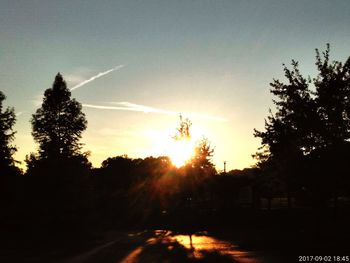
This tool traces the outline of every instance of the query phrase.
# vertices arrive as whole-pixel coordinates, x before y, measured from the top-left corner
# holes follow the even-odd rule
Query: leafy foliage
[[[336,182],[343,176],[345,169],[344,164],[336,160],[343,160],[345,156],[349,154],[350,118],[349,104],[350,86],[350,57],[345,64],[338,61],[330,62],[329,57],[330,48],[328,44],[326,51],[321,54],[316,48],[316,64],[319,74],[313,79],[303,77],[299,70],[298,63],[292,60],[292,69],[283,66],[287,84],[275,79],[271,84],[271,93],[277,98],[273,100],[277,110],[273,113],[270,109],[270,115],[265,122],[265,131],[254,130],[254,136],[262,139],[262,146],[259,152],[255,155],[259,162],[258,165],[265,174],[275,174],[285,185],[288,192],[293,188],[295,190],[303,188],[310,192],[318,201],[338,196],[340,189]],[[339,172],[334,167],[342,167]]]
[[[33,116],[31,122],[33,130],[32,134],[35,140],[39,145],[39,152],[40,158],[46,158],[69,157],[80,154],[81,146],[79,142],[82,132],[86,129],[87,123],[84,113],[81,111],[82,107],[75,99],[71,99],[71,93],[67,87],[62,75],[58,73],[55,78],[52,88],[50,88],[45,91],[42,105]]]
[[[190,129],[192,125],[192,122],[188,119],[183,119],[182,115],[179,116],[180,120],[180,124],[178,128],[176,130],[177,132],[174,137],[175,140],[182,140],[187,139],[187,140],[191,138]]]
[[[214,169],[214,165],[212,161],[212,158],[214,154],[214,149],[212,148],[208,139],[205,137],[198,141],[195,147],[195,152],[194,156],[190,161],[192,167],[196,167],[204,170],[207,169]]]
[[[79,143],[82,133],[86,128],[87,122],[84,114],[81,110],[83,106],[74,99],[71,99],[71,93],[67,87],[62,75],[58,73],[55,78],[52,88],[47,89],[44,94],[43,102],[41,106],[32,117],[31,121],[34,140],[39,144],[39,154],[32,153],[26,157],[27,168],[27,174],[31,178],[35,178],[30,180],[31,187],[35,192],[30,194],[31,202],[33,206],[32,210],[41,218],[43,218],[43,224],[51,223],[55,228],[60,229],[68,225],[74,228],[84,227],[83,221],[89,218],[87,216],[93,205],[91,198],[93,192],[90,173],[91,165],[87,158],[87,153],[81,153],[81,143]]]
[[[214,154],[214,150],[211,146],[209,140],[204,137],[197,141],[195,145],[194,154],[192,158],[188,160],[187,165],[193,168],[198,168],[203,170],[207,169],[214,170],[214,165],[212,161],[212,158]],[[193,123],[188,119],[183,119],[182,115],[180,115],[180,122],[179,126],[176,131],[177,132],[174,137],[175,140],[191,140],[191,134],[190,129]]]
[[[13,127],[16,121],[16,116],[13,108],[8,107],[4,110],[3,101],[7,98],[0,90],[0,174],[10,173],[9,172],[14,169],[15,163],[13,156],[17,148],[11,144],[13,142],[15,133],[13,130]]]

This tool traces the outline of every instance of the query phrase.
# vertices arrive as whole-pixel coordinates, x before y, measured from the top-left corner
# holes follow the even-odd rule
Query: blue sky
[[[292,58],[300,61],[301,69],[306,75],[315,73],[314,60],[316,48],[324,49],[327,43],[331,44],[331,58],[343,61],[350,55],[350,1],[220,1],[198,0],[174,1],[156,0],[140,1],[70,1],[0,0],[0,88],[7,96],[6,105],[14,106],[16,111],[20,113],[16,126],[17,134],[15,143],[19,149],[16,158],[21,161],[26,154],[37,149],[30,135],[31,129],[29,121],[37,107],[44,90],[50,87],[57,72],[61,72],[70,87],[119,65],[124,66],[73,91],[71,95],[84,104],[113,107],[126,102],[171,112],[188,112],[225,119],[225,121],[202,118],[190,114],[195,134],[207,136],[215,148],[215,160],[218,169],[222,169],[223,161],[227,161],[228,169],[248,167],[254,163],[251,157],[259,145],[259,141],[253,137],[253,128],[262,129],[268,110],[272,105],[269,84],[273,78],[283,78],[282,63],[288,64]],[[178,116],[169,114],[93,108],[84,107],[88,122],[88,128],[83,135],[86,150],[91,150],[91,160],[96,167],[107,157],[126,153],[132,157],[167,154],[166,145],[178,123]]]

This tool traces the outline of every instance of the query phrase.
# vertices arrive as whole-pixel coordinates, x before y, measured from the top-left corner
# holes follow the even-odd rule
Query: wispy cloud
[[[16,117],[18,117],[22,115],[25,111],[21,111],[16,113]]]
[[[86,80],[86,76],[85,78],[82,74],[76,73],[72,73],[68,74],[65,74],[64,77],[69,87],[70,86],[75,86],[81,83]]]
[[[203,114],[187,112],[181,112],[166,110],[158,108],[127,102],[112,102],[110,103],[116,105],[114,106],[105,105],[87,104],[82,104],[84,107],[89,108],[105,110],[114,110],[131,111],[147,113],[153,113],[166,115],[173,116],[177,116],[181,114],[189,118],[198,119],[202,119],[214,121],[224,122],[228,121],[225,118],[214,116]]]
[[[81,75],[82,71],[84,74],[82,75],[86,75],[87,71],[91,71],[85,68],[81,69],[80,69],[78,74],[68,74],[64,76],[67,81],[71,84],[75,84],[70,90],[72,91],[77,89],[95,80],[112,72],[120,69],[124,67],[124,65],[118,65],[118,66],[103,72],[101,72],[94,76],[89,78],[90,79],[86,79]],[[37,95],[31,100],[36,107],[40,106],[43,101],[44,95],[42,94],[38,94],[40,95]]]
[[[124,67],[124,65],[120,65],[113,68],[103,72],[101,72],[94,76],[88,79],[83,81],[76,85],[69,89],[72,91],[77,89],[95,80],[112,72],[120,69]]]

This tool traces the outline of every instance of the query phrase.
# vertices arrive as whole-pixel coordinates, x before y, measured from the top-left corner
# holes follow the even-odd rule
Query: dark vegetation
[[[271,84],[275,107],[265,121],[265,130],[259,131],[255,130],[254,135],[262,139],[262,146],[255,155],[257,162],[256,167],[218,173],[211,159],[214,152],[208,140],[204,139],[197,144],[195,156],[184,167],[176,168],[167,157],[150,157],[143,159],[134,159],[127,156],[119,156],[106,159],[99,168],[92,168],[87,153],[81,152],[80,137],[88,125],[80,103],[73,99],[61,75],[57,74],[52,88],[46,90],[42,105],[31,118],[32,134],[39,147],[38,152],[29,154],[26,159],[27,171],[21,171],[12,157],[17,148],[12,144],[15,133],[13,129],[16,118],[13,108],[4,108],[3,103],[5,96],[0,91],[0,227],[2,234],[0,246],[6,250],[26,248],[34,254],[55,247],[73,248],[77,251],[93,245],[100,233],[112,230],[139,229],[171,229],[189,234],[205,229],[225,238],[239,240],[241,245],[256,249],[291,251],[291,246],[303,252],[344,253],[346,245],[350,238],[349,225],[350,209],[350,58],[344,63],[329,60],[329,46],[322,54],[316,49],[316,64],[319,74],[314,78],[302,76],[296,61],[292,61],[292,68],[284,67],[286,83],[275,79]],[[176,131],[175,140],[187,139],[190,135],[191,121],[180,118],[180,126]],[[183,248],[173,244],[178,251],[176,258],[189,261]],[[150,251],[156,246],[164,248],[162,242],[147,246]],[[211,255],[215,260],[219,255]],[[174,253],[167,250],[163,253]]]

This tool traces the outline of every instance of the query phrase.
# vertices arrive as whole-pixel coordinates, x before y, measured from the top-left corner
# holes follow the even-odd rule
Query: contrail
[[[181,113],[179,112],[166,110],[152,107],[143,105],[136,104],[128,102],[110,102],[113,104],[118,105],[116,106],[97,105],[93,104],[82,104],[82,106],[89,108],[99,109],[106,110],[116,110],[131,111],[149,113],[154,113],[172,116],[177,116]],[[227,120],[221,117],[212,116],[210,115],[200,114],[196,113],[182,112],[182,114],[188,117],[196,119],[202,119],[209,120],[213,121],[226,122]]]
[[[18,117],[20,116],[26,111],[21,111],[19,112],[18,112],[15,114],[17,118]]]
[[[144,112],[146,111],[137,108],[129,107],[112,106],[97,105],[91,104],[82,104],[83,107],[98,109],[113,110],[118,110],[131,111]]]
[[[72,91],[79,88],[96,79],[108,74],[112,72],[120,69],[124,67],[124,65],[120,65],[113,68],[103,72],[101,72],[94,76],[78,84],[71,88],[69,89]]]

